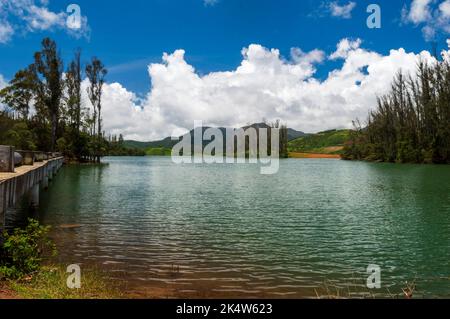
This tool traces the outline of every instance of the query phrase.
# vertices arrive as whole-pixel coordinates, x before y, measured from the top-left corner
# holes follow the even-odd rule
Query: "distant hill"
[[[301,131],[297,131],[293,129],[289,128],[288,129],[288,141],[291,141],[301,137],[302,137],[309,135]]]
[[[330,130],[314,134],[310,134],[293,140],[289,142],[288,147],[289,152],[298,153],[332,154],[341,154],[345,143],[349,140],[350,136],[350,130]]]
[[[301,137],[309,135],[305,133],[304,132],[295,130],[296,129],[288,128],[288,141],[291,141]],[[244,129],[247,129],[249,127],[253,127],[257,129],[262,128],[269,128],[269,126],[267,124],[263,123],[258,123],[248,126],[244,127]]]
[[[175,140],[175,142],[171,140],[171,137],[168,137],[164,139],[159,141],[147,142],[143,142],[131,140],[128,140],[124,141],[124,143],[125,147],[132,148],[142,149],[145,150],[149,148],[171,148],[177,143]]]
[[[125,147],[138,149],[145,150],[147,154],[152,156],[159,155],[170,155],[170,151],[179,141],[172,141],[171,137],[168,137],[162,140],[150,142],[144,142],[129,140],[124,141]],[[306,133],[289,128],[288,131],[288,140],[291,141],[296,139],[300,137],[307,136]],[[242,128],[246,129],[252,127],[258,129],[262,128],[266,128],[269,126],[264,123],[257,123]],[[225,136],[226,128],[219,128]],[[194,134],[194,130],[189,131],[192,137]],[[210,127],[203,127],[203,132]],[[195,130],[200,129],[199,127]]]

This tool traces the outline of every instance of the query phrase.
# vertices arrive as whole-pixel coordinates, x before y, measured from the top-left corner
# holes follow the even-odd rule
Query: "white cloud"
[[[450,17],[450,0],[447,0],[443,2],[439,5],[439,9],[441,12],[443,17],[448,18]]]
[[[349,52],[353,51],[359,48],[362,42],[361,39],[351,40],[347,38],[345,38],[338,43],[336,51],[330,55],[330,59],[333,60],[340,59],[344,59],[348,57]]]
[[[260,45],[253,44],[242,50],[242,62],[236,69],[223,72],[213,72],[202,76],[198,74],[193,66],[186,62],[183,50],[178,50],[170,54],[164,54],[162,63],[152,64],[148,67],[152,83],[152,89],[143,101],[139,101],[134,94],[118,83],[106,84],[103,108],[105,131],[115,134],[123,133],[127,139],[153,140],[168,136],[174,131],[192,127],[195,120],[202,120],[205,125],[236,127],[265,118],[269,120],[281,119],[291,127],[309,132],[315,132],[332,128],[351,127],[352,120],[356,118],[365,119],[370,109],[376,106],[376,97],[387,92],[396,73],[401,69],[406,72],[414,72],[420,58],[429,61],[433,60],[429,52],[408,53],[403,49],[391,50],[387,56],[361,48],[361,41],[344,39],[337,46],[338,50],[329,57],[343,60],[343,66],[329,73],[328,77],[322,81],[315,77],[315,65],[324,59],[325,53],[319,50],[306,53],[297,48],[292,49],[289,59],[283,58],[278,50],[265,48]]]
[[[7,22],[0,22],[0,43],[7,43],[11,38],[14,32],[14,31],[11,25]]]
[[[351,1],[348,3],[344,5],[340,5],[338,1],[334,1],[329,4],[329,9],[332,16],[346,19],[350,19],[352,16],[352,12],[355,7],[356,7],[356,3]]]
[[[413,0],[410,6],[405,6],[402,11],[402,21],[405,23],[411,23],[422,27],[422,31],[424,38],[428,41],[434,40],[438,34],[442,33],[446,34],[450,33],[450,0]]]
[[[7,83],[2,74],[0,74],[0,90],[6,86],[7,84]]]
[[[7,82],[4,78],[2,74],[0,74],[0,90],[7,86]],[[0,101],[0,111],[4,110],[4,106]]]
[[[0,22],[0,43],[5,43],[9,41],[16,30],[23,32],[34,32],[58,29],[64,29],[71,35],[77,37],[83,36],[88,37],[90,30],[85,16],[80,16],[80,27],[76,30],[67,26],[67,22],[68,15],[64,10],[60,12],[53,12],[48,8],[49,0],[0,0],[0,17],[3,22]],[[13,25],[8,22],[9,20],[20,21]]]
[[[55,13],[49,10],[45,7],[39,7],[35,5],[31,5],[28,9],[28,15],[22,17],[27,23],[28,28],[32,31],[39,30],[46,30],[50,29],[54,27],[63,27],[65,23],[66,19],[66,15],[63,13]]]
[[[430,5],[432,1],[433,0],[413,0],[409,11],[406,15],[405,18],[411,22],[417,24],[428,21],[431,17]]]

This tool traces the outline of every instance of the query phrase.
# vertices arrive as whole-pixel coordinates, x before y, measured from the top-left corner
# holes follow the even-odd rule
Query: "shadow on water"
[[[110,165],[106,164],[87,164],[83,165],[65,165],[53,179],[49,181],[49,189],[40,188],[40,192],[39,207],[34,207],[30,206],[30,194],[25,194],[14,207],[8,209],[6,215],[6,229],[11,229],[26,226],[28,219],[32,218],[45,223],[50,208],[49,203],[56,203],[56,206],[60,205],[64,205],[64,210],[69,212],[73,217],[74,221],[76,221],[80,206],[80,197],[77,191],[82,189],[85,177],[89,176],[93,184],[101,185],[103,171]],[[91,191],[99,191],[92,188]]]

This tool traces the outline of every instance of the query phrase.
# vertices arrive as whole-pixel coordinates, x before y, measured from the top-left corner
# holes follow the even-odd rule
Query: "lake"
[[[327,294],[350,296],[390,296],[401,293],[406,281],[416,283],[418,297],[450,297],[450,166],[380,164],[331,160],[282,160],[277,175],[260,175],[259,165],[175,165],[166,157],[126,157],[122,158],[105,158],[103,166],[66,166],[60,171],[47,192],[42,192],[39,219],[44,223],[53,226],[52,236],[58,244],[58,262],[68,264],[93,265],[108,271],[110,278],[123,285],[127,291],[142,295],[196,297],[314,297]],[[381,267],[381,289],[370,290],[366,288],[367,268],[371,263]],[[58,226],[66,224],[80,224],[79,228],[63,229]]]

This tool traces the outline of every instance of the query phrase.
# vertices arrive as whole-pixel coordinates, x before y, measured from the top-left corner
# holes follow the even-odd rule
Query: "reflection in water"
[[[331,285],[363,292],[368,264],[381,265],[383,292],[399,293],[405,281],[417,278],[419,292],[426,296],[450,296],[450,269],[448,265],[450,230],[450,168],[442,166],[389,165],[323,160],[282,160],[279,175],[260,176],[258,166],[238,165],[196,165],[176,166],[167,158],[107,158],[108,166],[67,166],[62,169],[49,190],[41,196],[41,221],[54,226],[53,236],[58,244],[60,262],[98,265],[111,271],[112,276],[126,282],[129,290],[140,290],[170,287],[188,295],[202,291],[210,295],[260,297],[297,296],[315,296],[315,288]],[[61,229],[58,225],[79,223],[81,228]]]

